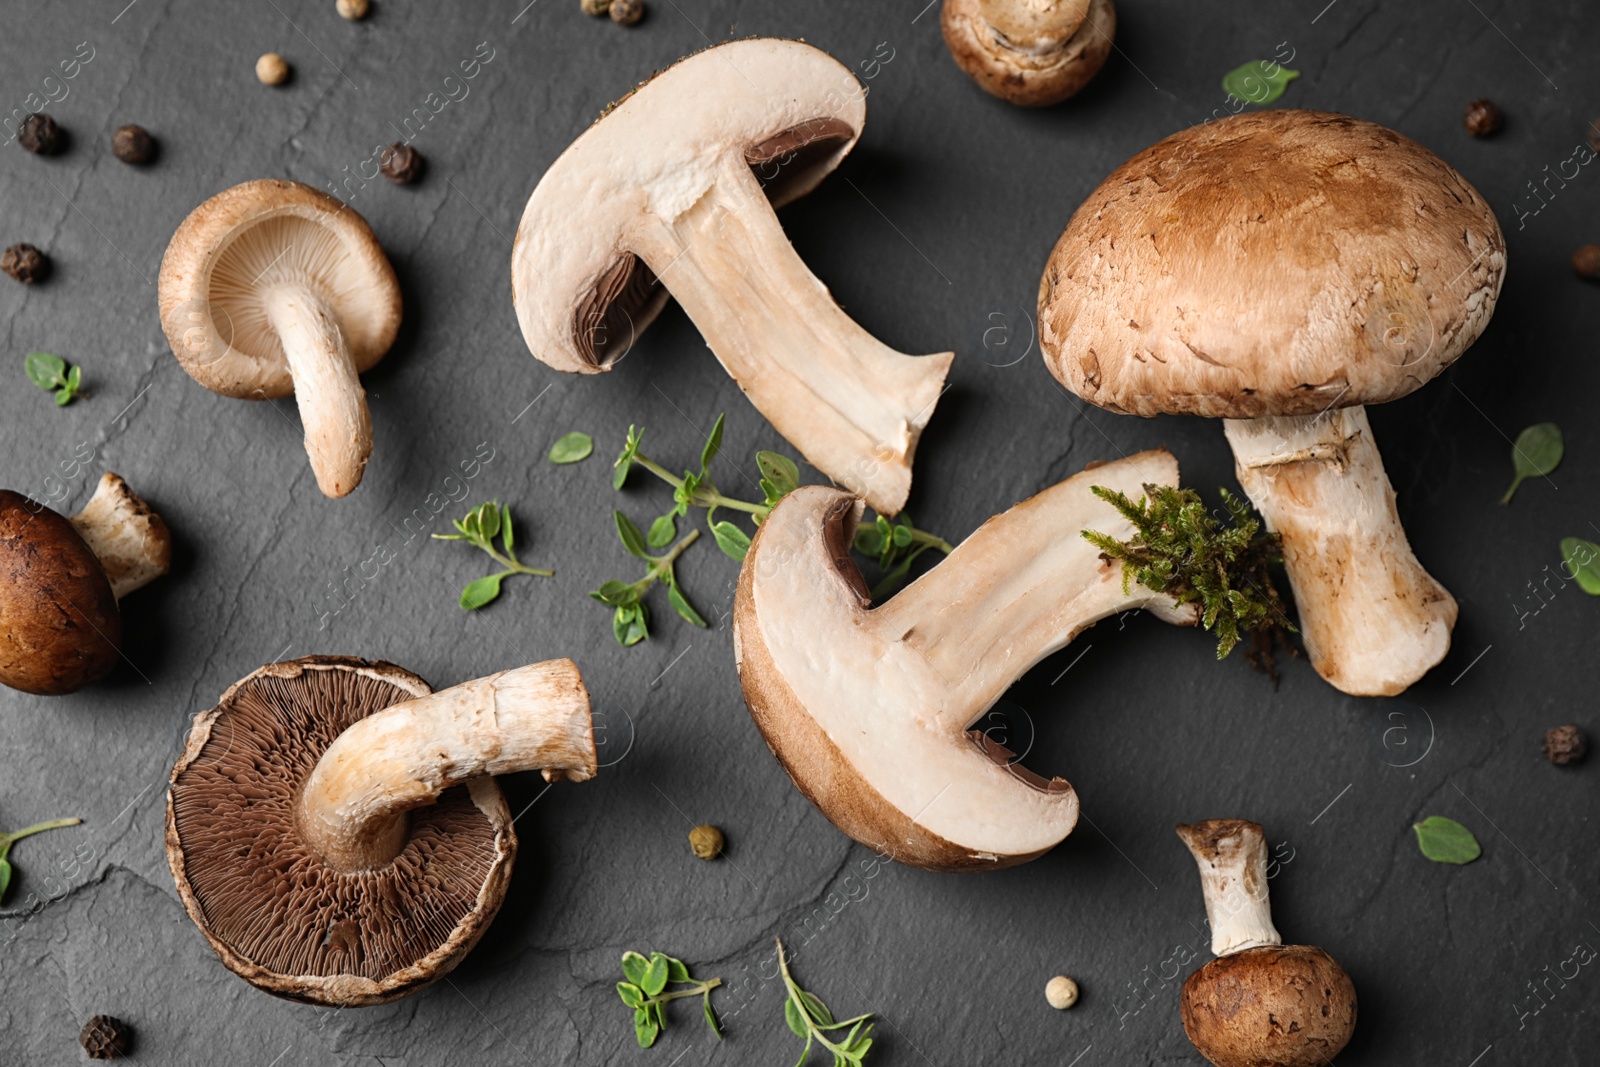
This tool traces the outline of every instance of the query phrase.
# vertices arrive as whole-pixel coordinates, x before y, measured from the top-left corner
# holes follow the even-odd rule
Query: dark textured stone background
[[[61,488],[45,479],[85,441],[96,455],[59,508],[76,509],[102,468],[120,472],[166,516],[181,544],[172,576],[127,601],[126,666],[93,691],[51,700],[0,691],[0,824],[77,814],[85,825],[21,843],[0,937],[0,1063],[72,1064],[86,1015],[110,1011],[138,1026],[137,1061],[166,1064],[785,1063],[799,1052],[765,972],[775,933],[796,945],[799,977],[839,1011],[880,1011],[878,1064],[1198,1062],[1177,1021],[1178,958],[1207,958],[1197,876],[1172,824],[1217,815],[1259,819],[1284,860],[1272,888],[1281,930],[1336,954],[1359,987],[1362,1020],[1341,1064],[1501,1065],[1592,1062],[1600,968],[1562,962],[1599,940],[1596,767],[1553,769],[1538,752],[1544,728],[1574,719],[1593,730],[1597,603],[1572,585],[1533,601],[1529,584],[1555,572],[1561,536],[1596,536],[1600,427],[1591,416],[1600,292],[1572,278],[1567,255],[1599,234],[1600,164],[1588,166],[1539,213],[1526,185],[1569,157],[1600,110],[1596,7],[1586,2],[1283,0],[1249,5],[1126,0],[1116,56],[1077,102],[1027,114],[983,96],[949,61],[927,1],[743,3],[657,0],[633,31],[584,18],[574,0],[428,5],[379,0],[365,24],[342,22],[331,0],[220,4],[183,0],[8,6],[0,39],[0,105],[19,108],[81,41],[95,53],[50,111],[73,137],[57,159],[0,149],[0,242],[33,241],[52,255],[55,277],[30,289],[0,278],[5,333],[0,462],[4,485],[42,497]],[[1029,675],[1010,696],[1040,728],[1028,763],[1076,784],[1086,817],[1064,845],[1024,868],[982,876],[940,876],[873,862],[802,800],[767,751],[741,705],[727,628],[691,630],[656,600],[657,636],[624,652],[586,589],[634,570],[609,531],[613,504],[647,520],[666,498],[641,480],[616,497],[606,467],[630,421],[648,424],[653,454],[684,465],[719,410],[729,414],[722,484],[755,448],[782,446],[672,309],[613,375],[579,379],[547,370],[521,344],[509,296],[509,237],[541,172],[606,104],[655,69],[730,34],[801,35],[873,78],[865,136],[835,177],[782,215],[802,254],[859,322],[901,350],[959,353],[919,458],[911,513],[949,538],[1094,460],[1165,442],[1196,487],[1234,484],[1221,428],[1204,420],[1120,418],[1082,405],[1053,384],[1030,341],[1037,276],[1069,213],[1105,174],[1135,151],[1224,107],[1222,72],[1287,45],[1301,74],[1281,104],[1342,110],[1395,127],[1445,156],[1492,201],[1509,236],[1511,271],[1487,336],[1440,380],[1371,414],[1417,554],[1462,602],[1454,652],[1432,675],[1397,700],[1351,699],[1292,662],[1277,689],[1236,658],[1218,665],[1206,638],[1139,619],[1104,624]],[[264,661],[321,652],[391,659],[442,685],[558,654],[577,658],[608,725],[609,768],[586,786],[554,788],[526,813],[511,896],[487,938],[449,981],[392,1006],[327,1014],[262,995],[220,966],[178,903],[162,849],[163,787],[191,715]],[[191,207],[233,182],[275,175],[324,187],[364,159],[482,41],[495,56],[415,141],[430,169],[414,188],[372,184],[352,198],[389,250],[408,302],[402,338],[367,381],[378,443],[363,486],[344,502],[323,499],[309,474],[292,401],[251,404],[210,395],[181,372],[162,338],[154,283],[166,241]],[[470,493],[516,506],[524,558],[557,567],[554,580],[518,580],[491,609],[465,616],[454,596],[484,565],[468,548],[401,539],[395,529],[482,442],[495,451]],[[621,950],[655,946],[745,987],[719,1046],[685,1004],[655,1050],[640,1052],[612,987]],[[1503,509],[1509,434],[1546,418],[1565,427],[1567,462]],[[1430,813],[1459,818],[1483,841],[1483,859],[1462,869],[1423,860],[1409,826]],[[83,363],[87,399],[59,411],[22,376],[23,354],[39,347]],[[728,611],[736,567],[705,542],[682,561],[683,582],[707,616]],[[384,542],[397,558],[323,628],[326,589]],[[134,170],[109,155],[111,130],[143,123],[161,140],[159,163]],[[1461,130],[1462,106],[1482,95],[1506,109],[1504,134],[1479,143]],[[554,437],[577,427],[596,435],[597,458],[559,469],[543,459]],[[684,833],[702,819],[724,825],[732,843],[725,863],[692,859]],[[1054,973],[1076,975],[1085,995],[1069,1014],[1048,1010],[1041,989]],[[295,66],[287,88],[258,86],[251,65],[273,49]],[[536,777],[504,781],[515,811],[542,795]]]

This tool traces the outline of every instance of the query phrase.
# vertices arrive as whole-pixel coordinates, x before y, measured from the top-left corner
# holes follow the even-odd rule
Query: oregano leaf
[[[508,505],[502,505],[500,531],[504,550],[508,555],[512,552],[514,544],[514,537],[510,513]]]
[[[1551,421],[1528,426],[1519,434],[1511,449],[1515,478],[1500,501],[1507,505],[1523,481],[1528,478],[1546,476],[1556,469],[1564,456],[1564,441],[1559,426]]]
[[[648,1048],[652,1046],[659,1034],[659,1027],[646,1009],[639,1009],[635,1011],[634,1022],[637,1042],[640,1048]]]
[[[767,451],[757,451],[756,462],[764,481],[770,483],[771,489],[769,503],[775,503],[777,499],[799,487],[799,471],[797,465],[787,457],[778,453]]]
[[[1432,861],[1459,865],[1469,863],[1479,858],[1481,854],[1481,847],[1471,831],[1457,821],[1441,816],[1430,816],[1413,827],[1416,834],[1421,852]]]
[[[750,539],[742,530],[727,520],[720,520],[711,527],[715,541],[725,554],[742,563],[749,549]]]
[[[3,904],[12,874],[12,866],[8,859],[0,858],[0,904]]]
[[[667,957],[659,952],[653,952],[650,957],[644,978],[640,985],[646,994],[653,997],[661,993],[667,984],[668,976],[668,966]]]
[[[624,1004],[632,1008],[639,1008],[644,1002],[644,993],[638,986],[630,982],[619,982],[616,987],[619,995]]]
[[[557,439],[549,450],[548,458],[551,463],[561,465],[576,463],[588,457],[593,452],[593,440],[591,436],[579,431],[572,431]]]
[[[1568,537],[1559,542],[1567,572],[1585,592],[1592,596],[1600,596],[1600,545],[1583,539]]]
[[[702,628],[707,628],[708,624],[699,614],[681,593],[675,581],[668,586],[668,596],[669,602],[681,617],[695,626]]]
[[[801,1037],[808,1037],[809,1029],[799,1006],[792,998],[785,1002],[784,1012],[786,1021],[792,1032]]]
[[[650,548],[662,548],[670,544],[676,536],[675,513],[669,513],[659,517],[652,522],[646,539]]]
[[[649,555],[646,549],[644,539],[637,527],[627,516],[620,511],[614,511],[614,521],[620,539],[626,551],[637,558],[648,559]]]
[[[832,1025],[835,1020],[828,1008],[812,993],[802,990],[800,996],[806,1010],[812,1017],[825,1026]]]
[[[460,607],[465,610],[475,610],[492,602],[501,594],[501,581],[512,572],[506,571],[479,578],[467,584],[462,590],[460,596]]]
[[[684,983],[692,981],[686,965],[679,959],[667,957],[667,970],[669,982]]]
[[[639,953],[632,951],[625,951],[621,959],[621,965],[625,978],[632,984],[642,987],[644,978],[649,966],[648,960]]]
[[[725,414],[719,414],[712,430],[708,436],[702,450],[701,459],[701,473],[703,477],[707,475],[711,463],[720,451],[722,443],[724,428]]]
[[[1299,72],[1285,68],[1274,62],[1263,60],[1245,63],[1224,75],[1222,85],[1225,91],[1241,100],[1260,105],[1273,103],[1281,97],[1286,89],[1288,82],[1299,76]]]
[[[49,353],[39,352],[29,352],[25,358],[25,372],[30,380],[41,389],[52,390],[63,384],[66,362],[60,357]]]

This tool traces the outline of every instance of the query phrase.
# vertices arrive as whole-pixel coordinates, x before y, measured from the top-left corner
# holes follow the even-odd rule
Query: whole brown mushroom
[[[171,538],[164,521],[116,475],[107,471],[84,510],[68,518],[15,492],[0,490],[0,684],[38,695],[62,695],[79,689],[110,673],[119,656],[122,632],[118,600],[170,570]]]
[[[1216,958],[1192,973],[1181,988],[1181,1013],[1185,1032],[1197,1050],[1217,1067],[1319,1067],[1332,1062],[1353,1035],[1358,1005],[1353,984],[1338,963],[1319,947],[1283,944],[1271,920],[1265,842],[1260,824],[1236,819],[1221,819],[1176,827],[1198,864]]]
[[[1018,106],[1037,107],[1059,103],[1080,91],[1100,70],[1113,47],[1117,16],[1111,0],[945,0],[941,13],[941,26],[946,45],[955,61],[984,91]]]

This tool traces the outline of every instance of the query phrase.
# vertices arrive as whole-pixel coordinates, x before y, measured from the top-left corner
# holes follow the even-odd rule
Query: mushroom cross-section
[[[1113,47],[1117,16],[1112,0],[945,0],[941,12],[941,26],[946,45],[958,65],[986,92],[1016,105],[1030,107],[1049,106],[1077,94],[1103,66]]]
[[[1242,486],[1281,541],[1307,650],[1318,673],[1342,691],[1360,695],[1394,695],[1418,679],[1447,654],[1458,605],[1412,554],[1363,406],[1400,398],[1435,377],[1474,343],[1492,316],[1505,271],[1505,243],[1492,209],[1464,178],[1431,152],[1389,129],[1341,115],[1272,109],[1189,128],[1138,154],[1107,178],[1076,212],[1048,261],[1039,292],[1039,336],[1051,372],[1081,397],[1112,411],[1148,416],[1171,412],[1223,418]]]
[[[394,272],[367,223],[345,204],[300,182],[258,179],[232,187],[202,203],[179,226],[164,255],[159,282],[159,303],[165,334],[182,367],[200,384],[224,396],[265,400],[294,394],[304,430],[304,444],[320,489],[328,497],[343,497],[359,484],[372,449],[371,421],[359,375],[381,360],[393,342],[401,320],[401,295]]]
[[[513,296],[523,336],[533,355],[559,370],[589,374],[610,370],[671,296],[678,301],[721,363],[772,425],[822,471],[863,497],[881,514],[895,515],[908,497],[915,447],[939,397],[953,353],[914,358],[884,346],[844,313],[792,248],[773,210],[813,189],[853,147],[864,125],[865,91],[846,67],[809,44],[781,39],[748,39],[708,48],[661,72],[615,105],[555,161],[530,197],[517,232],[512,263]]]
[[[0,684],[38,695],[58,695],[74,691],[108,674],[118,659],[122,633],[119,600],[171,569],[171,536],[163,520],[115,474],[105,472],[85,509],[69,518],[13,492],[0,490]]]
[[[735,655],[746,702],[767,743],[801,791],[848,836],[904,863],[937,870],[991,869],[1021,863],[1051,848],[1073,830],[1079,802],[1068,781],[1035,775],[971,725],[1027,670],[1103,617],[1144,607],[1169,622],[1192,625],[1196,614],[1144,589],[1124,593],[1120,569],[1079,536],[1085,526],[1103,519],[1104,504],[1089,489],[1097,484],[1138,497],[1145,483],[1178,484],[1178,465],[1170,453],[1158,449],[1102,465],[1074,476],[991,519],[931,570],[879,608],[873,607],[848,553],[861,503],[844,492],[809,486],[789,493],[762,524],[741,570],[734,612]]]
[[[338,657],[311,657],[263,667],[230,687],[216,707],[197,716],[185,750],[173,769],[167,807],[166,851],[181,897],[190,915],[227,967],[259,988],[287,998],[336,1006],[375,1005],[412,993],[452,970],[482,936],[503,901],[517,844],[510,813],[493,775],[539,768],[547,780],[585,781],[597,772],[588,695],[572,661],[554,660],[481,678],[435,693],[420,678],[391,664]]]
[[[1265,840],[1260,824],[1236,819],[1221,819],[1176,827],[1198,865],[1216,958],[1189,975],[1181,990],[1181,1015],[1186,1034],[1199,1052],[1218,1067],[1320,1067],[1331,1062],[1350,1040],[1356,1022],[1357,1002],[1353,984],[1343,968],[1323,949],[1301,945],[1284,946],[1271,918]]]

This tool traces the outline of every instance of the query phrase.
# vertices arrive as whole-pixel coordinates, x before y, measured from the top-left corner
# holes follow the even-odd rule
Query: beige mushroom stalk
[[[358,375],[378,363],[393,342],[401,320],[401,298],[394,272],[367,223],[352,209],[324,193],[293,181],[258,180],[231,187],[197,207],[176,231],[164,257],[158,286],[163,326],[175,355],[189,374],[212,391],[237,398],[268,399],[294,394],[304,430],[305,446],[320,489],[329,497],[344,497],[359,484],[372,449],[371,421]]]
[[[734,612],[735,654],[747,706],[774,753],[799,788],[837,827],[852,838],[904,863],[937,870],[993,869],[1024,862],[1051,848],[1071,832],[1078,816],[1078,799],[1067,780],[1042,778],[972,725],[1026,671],[1099,620],[1120,612],[1147,608],[1165,621],[1192,626],[1195,613],[1138,587],[1124,594],[1120,566],[1103,559],[1078,531],[1104,520],[1105,505],[1089,489],[1097,484],[1138,497],[1145,483],[1177,484],[1179,466],[1170,453],[1158,449],[1102,465],[1068,479],[990,520],[932,569],[881,607],[874,608],[848,551],[862,504],[844,492],[809,486],[788,494],[761,525],[741,571]],[[1133,529],[1120,519],[1113,536],[1129,537]]]
[[[217,707],[197,716],[185,751],[173,769],[167,807],[167,853],[183,903],[225,965],[257,987],[291,999],[340,1006],[383,1003],[414,992],[452,970],[484,933],[504,899],[517,844],[511,814],[492,775],[540,769],[547,780],[584,781],[597,773],[588,695],[572,661],[554,660],[481,678],[434,694],[417,676],[389,664],[333,656],[267,665],[229,688]]]
[[[1039,295],[1040,340],[1051,373],[1084,399],[1121,414],[1198,414],[1224,419],[1241,484],[1281,541],[1307,651],[1317,672],[1339,689],[1357,695],[1395,695],[1420,678],[1447,654],[1458,605],[1413,556],[1363,406],[1401,398],[1442,372],[1478,338],[1492,316],[1506,265],[1504,239],[1491,208],[1462,176],[1429,151],[1391,130],[1342,115],[1273,109],[1192,127],[1138,154],[1106,179],[1074,215],[1045,268]]]
[[[551,165],[528,201],[516,238],[512,265],[513,295],[524,339],[535,356],[559,370],[590,374],[611,370],[671,297],[677,299],[718,359],[760,411],[810,462],[888,516],[898,512],[907,500],[916,445],[942,391],[953,353],[914,358],[883,345],[845,314],[791,246],[773,209],[810,192],[853,148],[864,124],[865,91],[846,67],[809,44],[781,39],[747,39],[706,49],[661,72],[610,109]]]
[[[1195,859],[1199,869],[1215,959],[1193,972],[1181,988],[1181,1013],[1186,1034],[1199,1052],[1218,1067],[1319,1067],[1331,1063],[1352,1037],[1357,1013],[1356,993],[1348,974],[1327,952],[1313,946],[1285,946],[1271,919],[1265,839],[1260,825],[1235,818],[1177,826],[1177,832]]]
[[[83,509],[68,520],[94,554],[104,571],[113,595],[118,601],[170,571],[172,546],[170,533],[164,521],[114,473],[104,472],[92,496]]]
[[[1117,16],[1112,0],[945,0],[941,12],[941,26],[946,45],[958,65],[986,92],[1019,106],[1034,107],[1056,104],[1078,93],[1102,67],[1113,47]]]

